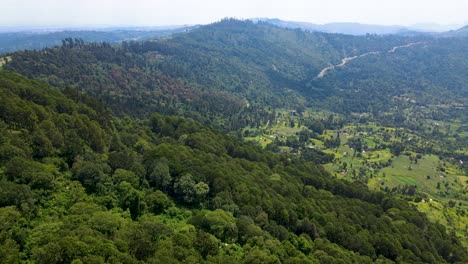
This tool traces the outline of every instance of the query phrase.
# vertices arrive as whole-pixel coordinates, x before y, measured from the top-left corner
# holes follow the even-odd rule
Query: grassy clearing
[[[385,182],[385,186],[390,188],[402,185],[416,185],[418,190],[432,195],[440,199],[446,200],[448,199],[448,195],[458,193],[466,186],[466,182],[467,176],[462,175],[463,173],[458,167],[453,164],[440,161],[438,156],[434,155],[425,155],[415,164],[410,162],[409,157],[401,154],[399,157],[394,158],[391,166],[382,169],[378,174],[379,178]]]
[[[368,162],[376,163],[379,162],[385,162],[391,159],[392,157],[392,155],[389,150],[379,150],[377,151],[369,152],[362,155]]]
[[[264,148],[273,141],[272,139],[266,136],[263,135],[261,136],[245,137],[244,140],[248,142],[256,142],[262,146]]]
[[[392,187],[401,184],[409,184],[410,181],[413,184],[419,186],[429,187],[429,185],[433,185],[433,181],[437,181],[437,176],[443,175],[437,173],[437,168],[439,160],[437,156],[433,155],[425,155],[422,159],[418,160],[418,164],[410,163],[409,156],[403,155],[394,158],[391,166],[381,169],[380,176],[386,177],[387,181]],[[431,176],[428,182],[427,176]]]
[[[468,189],[468,176],[458,176],[458,181],[461,185],[463,189]]]
[[[294,135],[299,132],[303,129],[303,127],[299,127],[295,126],[296,127],[277,126],[277,127],[272,129],[273,134],[276,134],[284,136],[289,136]]]
[[[317,146],[318,149],[322,149],[325,148],[324,145],[323,141],[316,139],[313,138],[311,139],[310,140],[312,144],[312,145]]]
[[[465,247],[468,247],[468,215],[461,215],[456,212],[457,209],[449,207],[441,203],[434,201],[426,201],[424,202],[414,203],[417,207],[419,211],[425,213],[429,220],[435,223],[439,223],[447,227],[448,231],[451,232],[453,231],[460,240]]]

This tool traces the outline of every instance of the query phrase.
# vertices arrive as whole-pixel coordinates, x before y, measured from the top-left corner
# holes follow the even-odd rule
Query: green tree
[[[117,192],[119,195],[119,199],[120,207],[124,210],[130,209],[129,210],[133,219],[135,219],[140,216],[144,209],[144,206],[142,202],[143,200],[141,192],[137,190],[129,183],[123,180],[117,187]]]
[[[33,153],[34,157],[39,158],[43,158],[50,155],[53,151],[53,147],[52,143],[42,130],[38,130],[37,132],[33,134],[32,139],[32,145]]]
[[[76,162],[73,166],[72,170],[74,175],[76,179],[78,179],[88,192],[93,192],[97,191],[97,186],[101,181],[103,177],[104,179],[104,174],[101,167],[97,164],[91,162],[85,161],[79,161],[81,162]]]
[[[195,187],[196,183],[193,179],[191,174],[186,174],[181,177],[175,181],[174,186],[174,192],[176,196],[177,197],[184,202],[189,203],[190,203],[194,202],[195,198]]]
[[[124,181],[125,181],[131,184],[133,188],[138,189],[140,185],[140,179],[136,174],[131,171],[126,170],[122,169],[116,169],[112,177],[115,184],[117,184],[117,185]]]
[[[208,194],[210,189],[209,188],[208,184],[207,184],[203,182],[198,182],[200,183],[195,184],[194,189],[194,193],[197,201],[203,201],[206,197]]]
[[[156,161],[155,161],[153,165],[152,166],[152,170],[149,176],[149,181],[150,185],[156,187],[161,190],[166,191],[166,192],[170,190],[172,183],[172,178],[170,174],[168,163],[167,159],[160,159]]]
[[[164,210],[174,205],[171,199],[164,193],[159,190],[154,191],[156,192],[151,192],[146,195],[144,199],[145,202],[149,211],[154,213],[155,214],[160,214],[164,212]]]
[[[238,230],[235,219],[233,215],[220,209],[216,209],[215,211],[202,211],[194,217],[191,221],[193,223],[197,226],[212,234],[221,240],[228,243],[232,243],[236,241],[238,234]]]

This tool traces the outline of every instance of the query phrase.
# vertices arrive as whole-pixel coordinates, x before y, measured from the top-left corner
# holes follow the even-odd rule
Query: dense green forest
[[[311,33],[274,27],[268,24],[255,24],[247,21],[225,20],[220,22],[158,41],[134,42],[124,42],[122,46],[114,47],[104,43],[85,44],[78,40],[70,39],[61,47],[39,51],[25,51],[12,54],[12,60],[3,68],[13,70],[32,78],[40,78],[57,87],[71,86],[103,100],[112,106],[114,111],[140,116],[154,111],[189,116],[203,122],[207,120],[227,130],[235,130],[250,125],[266,123],[276,107],[293,107],[301,109],[318,99],[323,99],[327,94],[318,90],[301,91],[308,85],[311,76],[315,76],[330,63],[337,63],[344,56],[351,56],[376,50],[385,50],[417,40],[395,36],[384,37],[378,36],[357,37],[335,34]]]
[[[157,262],[241,262],[252,263],[278,262],[309,263],[434,262],[466,262],[468,257],[455,238],[447,235],[442,225],[430,223],[423,214],[400,199],[371,191],[361,184],[349,184],[331,177],[316,164],[265,151],[256,146],[240,142],[189,119],[155,114],[144,120],[114,117],[97,101],[70,88],[62,92],[39,81],[32,81],[14,73],[0,71],[1,102],[1,214],[2,221],[0,253],[5,264],[28,259],[41,263]]]
[[[310,107],[316,111],[328,111],[341,115],[339,123],[324,118],[304,119],[299,121],[313,131],[311,124],[319,124],[327,129],[337,129],[348,123],[376,122],[383,126],[404,128],[428,141],[437,140],[425,147],[418,146],[420,152],[434,153],[467,161],[468,134],[466,109],[467,99],[466,72],[468,68],[466,38],[441,38],[368,35],[361,37],[283,29],[267,24],[227,19],[220,22],[157,41],[125,42],[120,46],[112,46],[107,43],[84,43],[78,39],[66,39],[61,47],[45,49],[40,51],[27,51],[10,54],[4,68],[18,72],[30,78],[41,79],[58,88],[73,87],[104,102],[116,114],[122,116],[147,117],[154,112],[187,117],[226,131],[236,131],[241,138],[247,127],[250,132],[277,123],[282,110],[294,111],[300,115]],[[338,64],[342,58],[362,55],[370,52],[379,52],[349,62],[345,67],[335,68],[321,78],[316,77],[325,66]],[[454,125],[445,132],[434,128],[434,124],[444,121]],[[406,48],[393,49],[412,43],[420,43]]]
[[[71,86],[99,98],[109,104],[115,113],[121,112],[135,116],[147,115],[154,111],[191,117],[203,123],[207,122],[229,131],[241,129],[247,125],[257,126],[271,121],[275,108],[291,108],[302,112],[305,107],[314,106],[344,114],[357,113],[371,113],[374,120],[388,122],[388,112],[400,106],[395,97],[405,97],[414,99],[418,106],[466,104],[466,94],[467,46],[464,38],[443,38],[366,35],[361,37],[283,29],[264,23],[255,24],[249,21],[223,20],[223,21],[157,41],[125,42],[120,46],[111,46],[106,43],[84,44],[80,40],[68,39],[61,47],[34,51],[15,52],[4,68],[16,71],[31,78],[39,78],[54,86],[62,88]],[[337,64],[345,57],[357,56],[369,52],[382,52],[381,54],[367,56],[351,62],[345,67],[331,71],[323,78],[316,77],[325,66]],[[439,107],[435,114],[450,112],[449,115],[462,115],[463,108],[453,107],[444,110]],[[388,52],[392,48],[410,43],[422,43],[417,46]]]
[[[360,37],[285,29],[262,23],[226,19],[219,22],[159,40],[122,42],[121,46],[103,42],[88,43],[78,38],[65,38],[58,47],[4,54],[0,60],[0,220],[0,263],[34,262],[41,263],[359,263],[466,263],[468,239],[466,230],[468,183],[467,70],[468,46],[464,37],[446,38],[365,35]],[[340,64],[345,57],[357,57],[342,67],[335,67],[321,77],[317,76],[327,66]],[[413,43],[418,45],[395,49]]]

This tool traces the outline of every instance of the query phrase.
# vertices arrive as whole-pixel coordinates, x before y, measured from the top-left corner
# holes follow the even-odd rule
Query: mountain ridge
[[[386,25],[366,24],[354,22],[334,22],[322,24],[316,24],[308,22],[292,21],[288,21],[275,18],[254,18],[251,20],[256,22],[260,21],[265,22],[275,25],[288,28],[300,28],[305,30],[322,32],[347,34],[359,36],[369,34],[389,35],[390,34],[404,35],[413,34],[428,34],[435,33],[440,34],[454,29],[454,27],[461,27],[457,25],[452,25],[444,26],[436,24],[431,24],[425,23],[408,26],[394,25]]]

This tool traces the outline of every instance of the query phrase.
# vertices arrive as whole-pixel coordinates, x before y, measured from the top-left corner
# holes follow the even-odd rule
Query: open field
[[[413,204],[421,211],[426,214],[431,221],[440,223],[447,227],[447,232],[455,232],[465,246],[468,246],[468,177],[463,170],[458,160],[439,157],[438,155],[426,153],[419,153],[411,150],[412,147],[419,148],[431,145],[436,150],[444,149],[445,145],[434,137],[425,138],[417,132],[400,128],[384,127],[372,122],[364,124],[345,124],[339,129],[326,129],[320,134],[303,143],[303,147],[314,149],[334,156],[334,160],[323,165],[326,170],[336,177],[352,181],[357,180],[367,183],[370,189],[404,193],[407,188],[413,188],[416,192],[415,196],[406,198],[411,199],[417,196],[424,197],[421,201]],[[302,121],[306,119],[326,120],[332,113],[306,111],[302,116],[291,114],[291,111],[284,110],[279,112],[276,121],[263,128],[249,130],[254,132],[255,136],[246,137],[245,141],[255,141],[263,147],[278,140],[285,143],[289,137],[297,137],[301,131],[308,129]],[[467,133],[460,122],[450,122],[430,120],[422,120],[427,127],[434,126],[447,135],[444,140],[463,142]],[[402,144],[404,150],[396,156],[389,147],[392,143]],[[339,146],[327,147],[326,141],[332,140],[339,135]],[[292,147],[280,146],[279,150],[285,152],[293,151]],[[353,148],[357,138],[361,142],[360,151]],[[467,149],[462,146],[455,153],[466,153]]]

